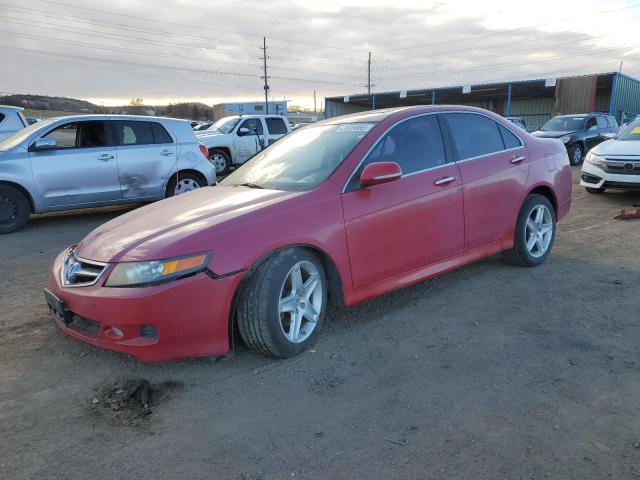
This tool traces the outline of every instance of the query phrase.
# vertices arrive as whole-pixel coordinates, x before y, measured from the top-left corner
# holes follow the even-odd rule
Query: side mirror
[[[238,134],[240,136],[245,136],[251,134],[251,132],[249,128],[245,127],[241,127],[240,129],[239,127]]]
[[[56,149],[57,145],[55,138],[50,137],[38,138],[33,146],[33,150],[38,151],[44,151]]]
[[[399,164],[395,162],[374,162],[366,166],[362,172],[360,178],[360,184],[363,186],[371,186],[391,182],[400,179],[402,175],[402,170]]]
[[[613,139],[617,137],[617,134],[612,132],[608,133],[606,133],[602,136],[607,139]]]

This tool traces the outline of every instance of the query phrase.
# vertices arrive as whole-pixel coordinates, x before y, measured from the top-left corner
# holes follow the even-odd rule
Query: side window
[[[57,149],[80,148],[93,148],[107,146],[106,138],[105,125],[103,121],[87,121],[83,122],[68,123],[58,127],[47,134],[43,138],[54,138],[56,141]]]
[[[363,163],[364,165],[375,162],[394,161],[400,165],[404,175],[446,164],[446,157],[441,132],[438,121],[435,115],[426,115],[409,119],[399,124],[382,137]]]
[[[599,129],[605,129],[609,128],[608,122],[606,120],[604,116],[598,116],[596,117],[597,121],[597,125]]]
[[[240,126],[239,128],[248,128],[250,131],[255,132],[260,135],[263,135],[263,131],[262,122],[257,118],[251,118],[253,119],[248,119],[243,122]]]
[[[5,117],[5,115],[1,113],[0,114],[0,124],[4,121]]]
[[[173,143],[173,139],[167,131],[161,124],[157,123],[151,123],[151,127],[155,145],[156,144],[166,144]]]
[[[509,130],[503,126],[499,124],[499,129],[506,149],[518,148],[518,147],[522,146],[522,143],[518,137]]]
[[[618,126],[616,118],[613,116],[608,116],[607,118],[609,122],[610,126],[610,127],[617,128]]]
[[[458,154],[459,161],[498,152],[505,149],[502,137],[497,123],[489,118],[480,114],[466,113],[451,113],[445,115],[449,125]]]
[[[140,121],[122,121],[118,120],[113,122],[115,129],[115,135],[116,145],[120,146],[139,145],[145,145],[154,144],[154,140],[150,122]]]
[[[593,130],[597,129],[597,123],[595,117],[590,117],[587,121],[585,126],[586,130]]]
[[[287,134],[287,129],[286,124],[282,118],[266,118],[267,129],[270,134]]]

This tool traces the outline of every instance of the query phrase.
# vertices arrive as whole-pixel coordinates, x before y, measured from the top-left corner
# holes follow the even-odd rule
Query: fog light
[[[124,332],[123,331],[116,327],[110,327],[110,332],[112,335],[113,336],[117,338],[121,338],[124,336]]]

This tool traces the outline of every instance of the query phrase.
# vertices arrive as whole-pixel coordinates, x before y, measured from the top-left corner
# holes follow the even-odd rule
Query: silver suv
[[[157,200],[216,183],[215,167],[208,159],[208,151],[195,137],[188,121],[154,117],[93,115],[81,115],[43,120],[20,131],[0,142],[0,234],[18,230],[27,222],[30,214],[116,204]]]

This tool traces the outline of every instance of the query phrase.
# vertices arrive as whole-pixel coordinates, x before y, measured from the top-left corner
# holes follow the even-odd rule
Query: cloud
[[[115,103],[141,97],[148,103],[198,99],[210,103],[230,99],[262,99],[261,38],[266,35],[271,92],[274,97],[309,103],[315,89],[320,97],[366,91],[368,51],[372,52],[372,79],[374,91],[465,84],[615,70],[623,57],[626,72],[640,75],[639,40],[635,33],[640,9],[627,2],[554,2],[542,0],[524,7],[517,2],[425,1],[395,0],[391,7],[387,1],[326,1],[322,2],[241,0],[210,2],[186,0],[100,2],[93,0],[35,0],[0,0],[1,27],[0,76],[3,90],[12,93],[36,93],[94,99]]]

